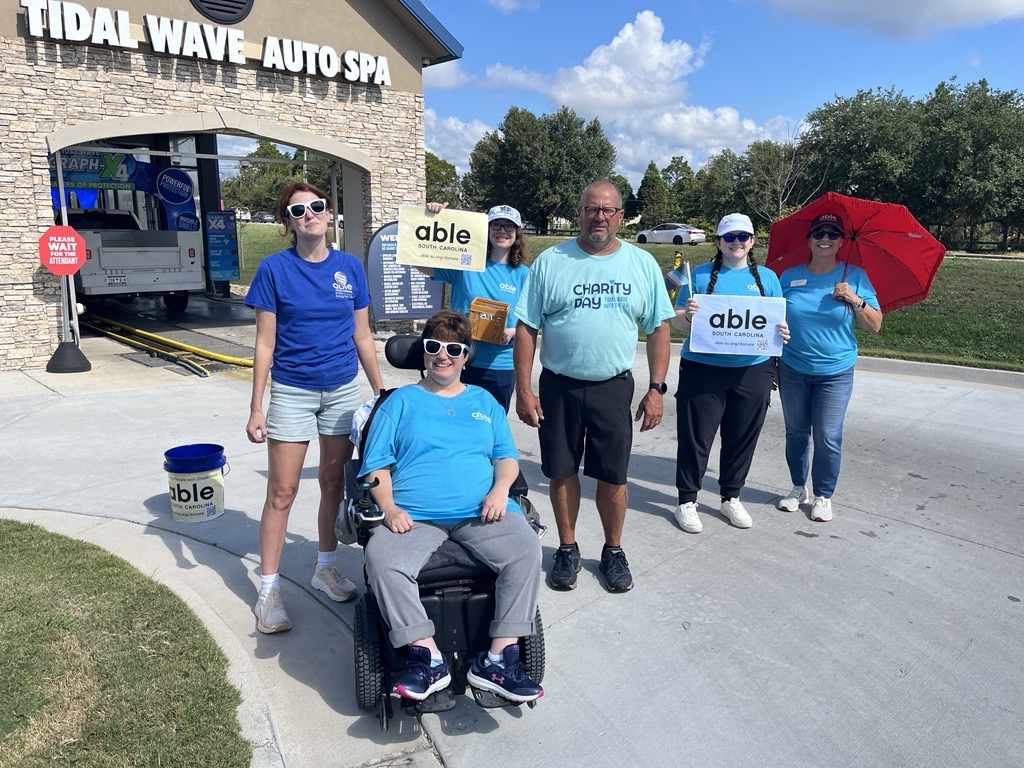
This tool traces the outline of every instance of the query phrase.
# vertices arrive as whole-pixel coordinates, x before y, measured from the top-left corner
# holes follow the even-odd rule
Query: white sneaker
[[[721,512],[732,525],[739,528],[750,528],[752,525],[752,519],[737,497],[721,503]]]
[[[811,518],[813,521],[824,522],[831,521],[833,518],[832,507],[830,498],[818,496],[814,500],[811,512]]]
[[[273,588],[261,594],[254,608],[254,613],[257,619],[257,628],[260,633],[271,634],[286,631],[292,627],[292,623],[285,610],[281,600],[279,588]]]
[[[806,503],[810,500],[808,491],[806,486],[794,486],[791,491],[777,502],[778,509],[789,512],[795,512],[799,510],[800,505]]]
[[[695,502],[688,502],[679,505],[673,510],[673,515],[677,523],[683,531],[694,534],[702,532],[702,523],[697,514],[697,506]]]
[[[317,570],[312,577],[311,584],[313,588],[326,593],[333,601],[342,602],[352,598],[358,593],[355,584],[345,577],[341,571],[334,565],[330,565]]]

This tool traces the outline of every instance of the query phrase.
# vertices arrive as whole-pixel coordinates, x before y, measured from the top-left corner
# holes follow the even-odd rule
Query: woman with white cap
[[[721,447],[719,477],[722,515],[737,528],[750,528],[753,521],[739,499],[766,414],[774,381],[774,366],[768,355],[709,354],[691,351],[688,338],[682,348],[677,399],[677,444],[676,483],[679,502],[673,513],[677,523],[686,532],[699,533],[702,529],[696,502],[716,434],[721,430]],[[713,261],[696,267],[691,274],[691,293],[679,292],[673,325],[688,332],[701,308],[699,294],[782,297],[782,288],[777,276],[770,270],[758,266],[751,253],[756,240],[751,220],[745,214],[733,213],[721,218],[715,240],[717,252]],[[784,341],[789,339],[788,325],[780,323],[778,327]]]
[[[507,413],[515,385],[512,344],[515,334],[516,321],[513,312],[528,273],[525,263],[527,248],[522,229],[522,220],[519,211],[509,205],[498,205],[488,211],[488,238],[486,267],[483,272],[416,267],[430,278],[451,284],[450,308],[468,316],[473,298],[483,298],[505,303],[509,305],[502,343],[497,344],[475,339],[476,355],[471,365],[466,365],[461,378],[463,383],[479,386],[491,393]],[[449,204],[432,202],[425,207],[436,214]]]

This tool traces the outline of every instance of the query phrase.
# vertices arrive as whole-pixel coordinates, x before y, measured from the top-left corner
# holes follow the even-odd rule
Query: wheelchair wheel
[[[543,680],[545,669],[545,647],[543,626],[539,606],[535,618],[535,631],[533,635],[522,638],[522,660],[528,668],[530,678],[540,684]]]
[[[367,613],[365,599],[361,595],[355,607],[354,641],[355,679],[357,704],[361,710],[377,710],[383,697],[382,692],[383,675],[380,644],[370,624],[371,620]]]

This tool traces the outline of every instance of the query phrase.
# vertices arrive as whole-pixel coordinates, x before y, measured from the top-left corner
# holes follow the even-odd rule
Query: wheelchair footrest
[[[483,708],[499,708],[509,706],[520,706],[520,703],[512,701],[490,691],[481,690],[471,686],[470,689],[477,704]]]
[[[456,707],[456,702],[454,692],[449,688],[447,688],[432,694],[422,701],[417,701],[402,697],[402,703],[403,709],[411,709],[417,713],[440,712],[448,711]]]

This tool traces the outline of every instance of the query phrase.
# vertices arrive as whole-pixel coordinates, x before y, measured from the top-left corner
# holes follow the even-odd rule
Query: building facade
[[[337,162],[348,250],[361,255],[371,232],[396,217],[400,204],[424,199],[424,171],[422,68],[461,56],[462,47],[417,0],[352,0],[328,3],[303,0],[118,0],[114,7],[49,0],[0,0],[0,136],[0,195],[4,201],[0,233],[0,370],[44,367],[63,337],[61,281],[39,262],[39,238],[54,221],[54,156],[92,146],[165,148],[188,136],[201,148],[215,146],[202,139],[219,133],[265,139],[318,153]],[[216,173],[216,160],[198,162],[199,173]]]

